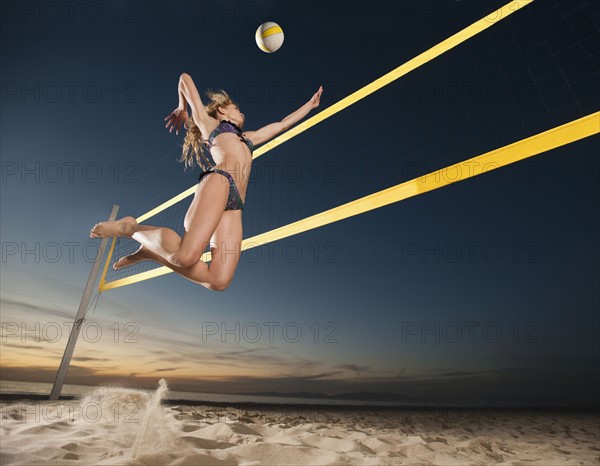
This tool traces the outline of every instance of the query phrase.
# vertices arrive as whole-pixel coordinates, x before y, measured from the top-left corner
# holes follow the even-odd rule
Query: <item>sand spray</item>
[[[156,411],[161,410],[161,401],[168,389],[165,379],[159,379],[158,388],[148,401],[146,406],[144,418],[139,432],[132,447],[131,452],[132,458],[136,459],[137,456],[147,430],[150,417]]]

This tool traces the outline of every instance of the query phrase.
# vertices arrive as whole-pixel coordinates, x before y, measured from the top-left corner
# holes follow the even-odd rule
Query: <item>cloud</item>
[[[208,346],[202,350],[198,350],[197,344],[192,345],[185,342],[173,342],[173,349],[168,356],[157,358],[153,361],[170,363],[178,366],[201,365],[205,367],[221,367],[225,366],[245,369],[258,366],[264,370],[277,370],[277,368],[286,368],[293,367],[295,371],[313,369],[324,366],[321,361],[287,355],[281,348],[276,346],[251,348],[243,347],[237,349],[223,350],[223,344]],[[185,350],[189,346],[194,350]]]
[[[3,312],[7,312],[7,307],[13,306],[38,313],[43,314],[49,315],[54,317],[58,317],[69,320],[74,320],[75,314],[74,312],[66,312],[59,308],[52,308],[48,306],[41,306],[23,301],[17,301],[4,298],[0,300],[0,307],[3,307]],[[2,323],[6,325],[6,322]]]
[[[369,366],[360,366],[353,364],[344,364],[337,366],[337,367],[348,370],[354,372],[358,374],[361,372],[367,372],[371,370]]]
[[[81,356],[83,357],[74,357],[73,356],[72,361],[79,361],[83,362],[88,361],[97,361],[101,362],[108,361],[112,361],[112,359],[108,358],[103,358],[87,357]]]
[[[339,374],[342,372],[336,371],[331,371],[329,372],[324,372],[310,375],[291,377],[295,380],[303,381],[321,379],[328,378]]]
[[[9,343],[1,343],[0,347],[9,347],[27,350],[40,350],[44,352],[48,352],[48,350],[47,346],[41,346],[25,345]]]

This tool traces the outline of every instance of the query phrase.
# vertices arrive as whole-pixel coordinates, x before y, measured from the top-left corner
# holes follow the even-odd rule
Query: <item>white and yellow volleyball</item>
[[[276,22],[266,22],[261,24],[256,31],[255,37],[258,47],[263,51],[267,53],[272,53],[278,50],[284,42],[284,34],[282,29]]]

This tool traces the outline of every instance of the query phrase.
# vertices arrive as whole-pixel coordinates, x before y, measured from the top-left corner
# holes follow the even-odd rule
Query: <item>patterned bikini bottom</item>
[[[231,174],[223,170],[216,168],[211,168],[208,170],[203,172],[199,175],[198,182],[200,182],[204,176],[210,173],[216,173],[220,174],[224,176],[228,179],[230,185],[229,194],[225,210],[244,210],[244,204],[241,198],[240,194],[238,190],[235,182]]]

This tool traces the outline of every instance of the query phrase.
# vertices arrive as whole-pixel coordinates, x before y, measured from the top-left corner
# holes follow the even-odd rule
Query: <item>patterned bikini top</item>
[[[242,130],[234,123],[230,121],[226,120],[222,120],[217,127],[213,130],[209,136],[208,141],[205,143],[210,151],[212,147],[213,141],[218,135],[222,133],[231,132],[237,134],[240,138],[240,140],[246,144],[250,150],[251,154],[253,152],[254,148],[252,141],[242,135]]]

